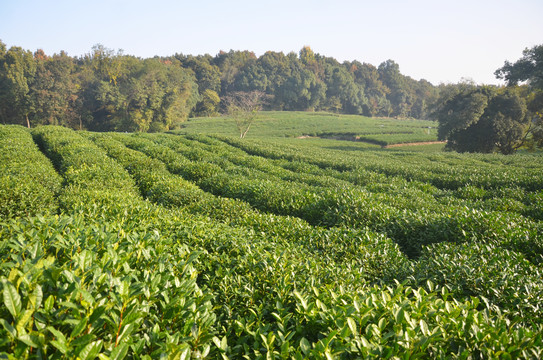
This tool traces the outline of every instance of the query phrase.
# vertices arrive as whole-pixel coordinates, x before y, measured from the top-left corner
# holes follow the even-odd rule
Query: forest
[[[216,115],[221,109],[220,100],[234,92],[259,90],[269,96],[264,109],[274,110],[326,111],[374,116],[424,119],[428,117],[428,105],[434,102],[439,92],[439,88],[424,80],[417,81],[401,73],[398,64],[390,59],[377,66],[356,61],[340,63],[333,58],[314,53],[310,47],[305,47],[298,53],[267,52],[259,57],[249,51],[219,52],[216,56],[204,55],[197,56],[178,54],[173,56],[142,59],[98,45],[94,46],[91,52],[81,57],[72,57],[64,53],[48,55],[41,50],[34,52],[17,47],[6,48],[6,44],[0,43],[0,122],[5,123],[16,123],[32,127],[44,124],[64,125],[75,129],[129,131],[156,131],[174,129],[189,117]]]

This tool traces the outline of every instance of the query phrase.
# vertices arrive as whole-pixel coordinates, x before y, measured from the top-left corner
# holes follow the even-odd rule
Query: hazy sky
[[[180,53],[216,55],[220,50],[252,50],[258,56],[269,50],[296,53],[307,44],[316,52],[340,60],[357,60],[377,65],[390,58],[399,64],[401,72],[416,79],[424,78],[435,84],[442,82],[457,82],[464,78],[469,78],[479,83],[499,83],[492,74],[507,60],[514,61],[521,57],[523,49],[543,43],[543,0],[468,0],[413,0],[333,1],[285,0],[266,1],[224,0],[156,0],[152,1],[130,0],[97,0],[89,1],[0,0],[0,39],[8,46],[19,46],[32,51],[41,48],[49,55],[64,50],[70,55],[77,56],[90,52],[92,46],[99,43],[111,49],[123,49],[125,53],[142,57]]]

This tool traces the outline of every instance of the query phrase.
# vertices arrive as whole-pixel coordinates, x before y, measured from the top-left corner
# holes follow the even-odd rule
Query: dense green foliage
[[[399,65],[389,60],[378,67],[357,61],[340,63],[333,58],[316,54],[307,46],[298,53],[267,52],[259,57],[248,51],[221,52],[215,56],[195,56],[178,54],[168,57],[141,59],[96,45],[89,54],[76,58],[63,52],[49,56],[39,49],[34,53],[15,46],[8,49],[0,40],[0,121],[5,124],[21,124],[29,127],[50,124],[97,131],[131,131],[154,132],[178,128],[189,116],[211,116],[226,110],[225,100],[236,93],[260,91],[270,100],[266,102],[267,110],[321,110],[370,116],[427,118],[429,106],[437,98],[438,88],[424,80],[417,81],[400,73]]]
[[[495,71],[496,77],[506,80],[509,85],[515,85],[519,82],[527,81],[532,88],[543,90],[543,45],[537,45],[529,49],[527,47],[523,52],[523,57],[512,64],[511,62],[506,61],[503,67]]]
[[[511,154],[521,147],[532,149],[543,147],[543,46],[536,46],[524,51],[522,58],[513,64],[506,61],[503,67],[495,72],[496,77],[507,81],[509,87],[499,89],[487,86],[476,86],[472,84],[461,84],[442,89],[434,110],[434,115],[439,124],[438,138],[448,141],[447,148],[461,152],[483,152],[487,153],[498,151],[504,154]],[[527,81],[527,85],[519,87],[517,83]]]
[[[211,358],[340,359],[363,358],[542,358],[543,354],[543,325],[540,314],[543,296],[542,161],[539,155],[479,155],[403,152],[359,146],[353,151],[327,145],[331,140],[288,139],[269,141],[217,136],[163,134],[79,133],[60,127],[39,127],[30,132],[17,126],[0,126],[1,165],[11,180],[1,184],[7,197],[0,220],[0,353],[6,358],[77,358],[86,359]],[[14,201],[26,195],[44,199],[43,212],[27,202]]]
[[[0,152],[2,159],[0,166],[0,216],[6,217],[55,213],[58,206],[56,197],[60,191],[62,179],[55,171],[50,161],[39,150],[32,138],[30,132],[19,126],[1,126],[0,131]]]
[[[506,80],[509,87],[514,87],[520,82],[526,81],[531,91],[527,99],[528,109],[532,115],[532,138],[528,145],[532,147],[543,147],[543,45],[537,45],[532,48],[524,50],[522,58],[513,63],[506,61],[502,68],[496,70],[495,74],[498,78]]]
[[[489,153],[497,150],[504,154],[511,154],[525,144],[526,139],[532,129],[531,119],[527,112],[526,104],[517,91],[508,88],[499,90],[488,87],[467,87],[443,101],[436,113],[439,124],[438,137],[442,140],[447,140],[447,148],[461,152],[480,152]]]

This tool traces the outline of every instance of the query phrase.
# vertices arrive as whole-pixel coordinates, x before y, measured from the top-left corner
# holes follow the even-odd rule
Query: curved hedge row
[[[13,358],[70,358],[93,359],[97,357],[122,359],[128,356],[132,358],[175,356],[182,357],[192,353],[206,354],[210,352],[216,317],[212,310],[212,297],[198,286],[195,265],[200,254],[177,241],[173,235],[161,236],[156,226],[170,215],[140,199],[132,179],[120,165],[107,156],[103,150],[73,131],[54,127],[34,129],[33,134],[64,175],[67,185],[61,193],[65,215],[7,222],[0,231],[0,282],[3,301],[0,307],[0,352]]]
[[[112,359],[152,357],[187,354],[193,351],[209,352],[215,318],[212,308],[210,295],[203,293],[196,283],[195,263],[198,255],[187,247],[176,243],[174,239],[161,236],[157,232],[143,233],[128,230],[139,218],[133,219],[129,224],[101,219],[94,221],[84,214],[76,213],[69,216],[32,218],[24,221],[6,223],[0,231],[0,288],[4,298],[0,308],[0,354],[7,358],[42,358],[55,359],[68,358],[95,359],[98,355]]]
[[[106,155],[104,151],[100,149],[90,141],[84,138],[74,131],[63,127],[51,126],[37,127],[31,132],[34,138],[64,178],[65,188],[60,199],[62,209],[67,210],[72,210],[78,207],[88,209],[89,202],[120,202],[137,198],[139,194],[133,180],[121,166]]]
[[[194,181],[202,188],[216,195],[243,200],[261,211],[299,217],[314,225],[358,227],[366,227],[385,234],[399,244],[407,255],[416,258],[424,245],[441,242],[477,242],[497,243],[506,248],[523,253],[535,264],[543,263],[543,224],[513,213],[483,211],[466,207],[460,204],[445,206],[436,202],[433,197],[418,196],[422,191],[414,187],[410,192],[400,187],[399,193],[395,192],[396,187],[392,181],[386,192],[374,193],[355,187],[340,188],[328,187],[315,187],[281,180],[271,174],[267,174],[247,168],[239,167],[225,169],[212,162],[205,162],[206,151],[194,146],[191,152],[198,152],[200,161],[196,163],[187,158],[185,144],[179,150],[173,139],[165,140],[157,137],[159,142],[164,142],[169,148],[183,151],[177,155],[158,145],[154,145],[137,138],[127,139],[127,145],[143,151],[164,161],[170,170]],[[213,171],[194,171],[195,168],[207,168]]]
[[[58,203],[56,197],[62,186],[62,178],[57,174],[50,161],[40,152],[28,130],[20,126],[14,125],[0,125],[0,218],[18,217],[28,215],[55,213],[58,207]]]
[[[418,286],[428,280],[448,288],[455,298],[478,296],[502,311],[511,319],[518,319],[526,323],[543,323],[540,314],[543,303],[543,271],[541,267],[535,266],[518,253],[501,248],[493,244],[470,243],[462,244],[441,243],[426,247],[415,267],[413,284]]]
[[[508,325],[506,320],[484,315],[477,309],[481,306],[477,300],[472,302],[463,294],[455,293],[467,302],[449,301],[446,289],[439,297],[433,291],[429,294],[420,289],[414,290],[396,285],[386,291],[375,289],[375,294],[358,298],[359,294],[372,294],[368,287],[355,288],[349,280],[358,270],[356,261],[351,268],[347,259],[356,257],[365,246],[357,247],[356,230],[329,229],[343,236],[312,237],[302,228],[297,229],[306,240],[302,248],[287,246],[285,242],[274,242],[270,239],[292,238],[292,231],[284,229],[279,237],[268,238],[267,245],[256,245],[254,250],[239,251],[235,245],[219,262],[226,265],[212,268],[216,277],[219,272],[220,282],[207,271],[202,275],[215,284],[221,303],[255,310],[239,313],[229,306],[224,310],[232,320],[227,321],[228,329],[221,342],[220,335],[215,342],[216,347],[227,356],[256,358],[272,353],[276,356],[292,356],[296,358],[321,358],[329,355],[362,357],[422,353],[438,357],[478,353],[482,356],[495,356],[500,352],[511,352],[514,356],[527,357],[540,351],[540,330],[535,330],[525,337],[526,343],[520,347],[503,345],[511,340],[495,336],[494,330],[505,331]],[[120,140],[132,147],[163,160],[168,168],[194,174],[189,168],[201,165],[139,137],[120,136]],[[339,280],[334,276],[336,284],[351,284],[345,293],[330,295],[327,277],[339,269],[345,279]],[[388,311],[381,302],[373,303],[375,295],[387,299],[385,293],[401,293],[405,289],[405,296],[391,297]],[[413,301],[417,304],[428,301],[418,316],[416,309],[394,307],[399,302],[405,304]],[[357,318],[352,306],[360,302],[375,304],[375,308],[366,307]],[[308,273],[305,280],[315,284],[315,294],[311,288],[300,289],[304,273]],[[338,238],[343,238],[343,253],[330,252],[329,248],[340,248]],[[316,270],[322,266],[322,259],[330,259],[328,271]],[[302,249],[312,249],[317,251],[318,261],[307,251],[295,256]],[[436,310],[437,316],[428,318],[424,311],[429,307]],[[457,325],[466,321],[474,321],[477,325],[472,328]],[[524,329],[517,333],[509,333],[513,338],[525,336]],[[417,269],[415,275],[421,282],[425,274]],[[293,223],[281,221],[275,224],[276,228]],[[301,257],[306,265],[296,271]],[[512,319],[525,319],[516,314],[510,313]],[[345,260],[339,263],[331,254]],[[494,303],[490,300],[488,307],[494,309]],[[376,258],[375,268],[379,267],[379,258]],[[405,325],[394,325],[395,319]],[[389,266],[391,262],[384,262],[381,267]],[[368,325],[363,331],[359,324]],[[468,306],[459,311],[458,306]],[[420,294],[409,300],[414,293]],[[384,341],[383,333],[389,334]],[[272,321],[266,319],[270,316],[274,317]],[[375,316],[369,320],[369,313]],[[413,315],[419,317],[413,322]],[[223,169],[217,165],[216,171]],[[368,246],[376,246],[371,241]],[[285,274],[298,274],[293,277]],[[397,334],[391,337],[391,331]]]
[[[441,189],[457,189],[467,185],[477,186],[486,189],[514,188],[518,187],[531,191],[539,191],[543,186],[543,179],[539,176],[543,165],[540,157],[531,155],[523,155],[519,154],[512,156],[482,154],[432,153],[427,154],[403,152],[363,151],[364,162],[360,162],[360,158],[355,154],[305,146],[288,145],[260,140],[243,140],[227,137],[216,137],[219,139],[250,154],[273,159],[283,159],[291,161],[301,161],[316,165],[324,169],[332,168],[341,172],[348,171],[368,170],[391,176],[399,176],[409,180],[416,180],[433,185]]]
[[[91,136],[95,143],[107,150],[108,154],[125,166],[137,181],[143,194],[152,201],[169,207],[180,208],[195,214],[202,214],[236,226],[250,227],[255,231],[282,243],[297,244],[327,261],[332,261],[337,264],[346,263],[359,269],[358,279],[373,281],[388,281],[400,277],[405,277],[409,267],[408,262],[397,246],[383,236],[372,232],[367,229],[354,230],[326,229],[312,227],[304,221],[295,218],[264,214],[254,210],[246,202],[218,197],[203,191],[194,185],[168,172],[163,162],[148,157],[142,153],[126,148],[114,139],[124,140],[133,147],[138,147],[145,152],[152,153],[166,160],[174,160],[177,155],[140,137],[131,139],[122,135],[109,135],[97,134]],[[186,161],[185,169],[191,166]],[[179,164],[173,162],[167,164]]]
[[[254,172],[250,167],[241,173],[235,174],[229,167],[222,172],[218,169],[211,177],[203,181],[202,185],[214,193],[239,196],[259,208],[278,213],[294,214],[306,219],[325,219],[330,226],[341,224],[350,227],[367,226],[382,231],[400,243],[409,254],[423,253],[411,275],[419,280],[415,284],[430,279],[446,286],[450,284],[436,273],[425,271],[441,258],[439,252],[433,258],[425,248],[428,244],[445,242],[444,247],[454,247],[459,242],[463,242],[472,256],[483,264],[490,262],[504,269],[500,277],[511,276],[521,283],[536,289],[542,286],[538,277],[528,276],[528,271],[521,274],[510,274],[508,269],[516,267],[538,269],[524,259],[528,258],[535,264],[541,264],[541,225],[514,214],[481,211],[458,206],[445,209],[431,206],[421,198],[412,200],[419,207],[418,211],[408,212],[389,205],[402,198],[394,199],[394,182],[389,186],[390,198],[380,201],[384,197],[354,189],[323,189],[320,194],[309,196],[302,186],[290,186],[272,177],[259,179],[258,171]],[[511,313],[511,317],[532,323],[534,311],[539,307],[537,296],[523,296],[523,290],[511,286],[511,293],[492,296],[494,283],[488,279],[475,288],[460,288],[455,292],[456,296],[467,297],[473,295],[484,296],[504,310]],[[177,155],[138,137],[126,141],[130,146],[163,159],[172,171],[185,174],[192,163],[181,154]],[[146,138],[155,139],[162,144],[166,144],[172,149],[177,149],[186,155],[186,144],[177,145],[177,137],[146,135]],[[444,265],[451,273],[455,273],[459,282],[470,283],[469,273],[459,273]],[[491,252],[478,251],[487,247],[509,254],[510,258],[493,256]],[[215,145],[213,139],[197,137],[209,145]],[[519,310],[518,303],[527,303],[528,310]],[[331,248],[344,249],[336,242],[331,240]],[[302,199],[304,206],[292,205],[296,199]],[[195,146],[200,150],[200,162],[205,159],[202,147]],[[224,150],[213,153],[210,157],[223,156]],[[396,272],[396,278],[400,279],[404,273]],[[347,236],[345,242],[354,241]],[[278,198],[279,202],[271,203]],[[234,158],[226,155],[228,159]]]

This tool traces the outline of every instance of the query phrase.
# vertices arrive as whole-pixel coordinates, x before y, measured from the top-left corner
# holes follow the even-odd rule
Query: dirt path
[[[419,142],[407,143],[393,144],[382,147],[385,148],[390,148],[406,146],[428,145],[435,144],[444,144],[447,142],[443,141],[431,141],[429,142]]]
[[[314,136],[303,135],[296,137],[297,139],[316,138],[328,139],[339,140],[351,141],[360,142],[358,141],[369,143],[371,144],[372,142],[361,140],[359,136],[353,137],[334,137],[328,136],[324,137]],[[394,144],[383,146],[381,148],[391,148],[407,146],[429,145],[434,144],[445,144],[447,141],[431,141],[427,142],[420,142],[404,143]]]

